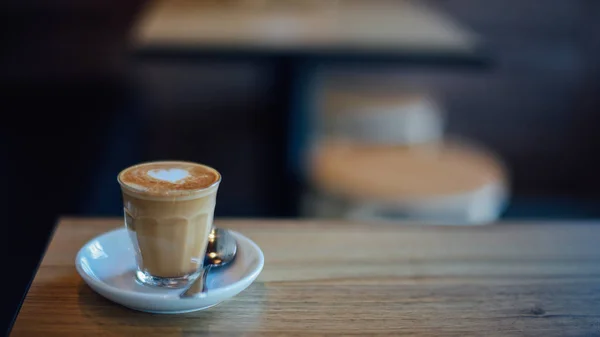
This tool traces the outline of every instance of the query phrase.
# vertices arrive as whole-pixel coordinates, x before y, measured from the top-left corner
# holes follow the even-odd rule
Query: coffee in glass
[[[197,277],[203,266],[203,261],[212,224],[217,192],[221,177],[218,171],[210,167],[196,163],[177,161],[163,161],[139,164],[123,170],[117,177],[121,187],[124,204],[125,223],[134,247],[137,265],[136,277],[143,283],[149,285],[175,288],[184,286]]]

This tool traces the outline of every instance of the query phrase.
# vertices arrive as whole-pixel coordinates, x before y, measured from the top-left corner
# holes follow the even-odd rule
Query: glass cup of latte
[[[191,282],[198,276],[202,269],[209,236],[212,226],[217,192],[221,179],[220,173],[211,167],[196,163],[179,161],[159,161],[139,164],[128,168],[119,173],[118,179],[123,195],[125,225],[133,244],[137,267],[136,276],[139,281],[146,285],[174,288],[182,287]]]

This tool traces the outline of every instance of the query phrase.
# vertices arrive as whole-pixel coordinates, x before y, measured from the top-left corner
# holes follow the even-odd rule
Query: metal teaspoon
[[[180,298],[186,298],[205,295],[207,291],[206,282],[210,270],[215,267],[221,267],[231,262],[235,258],[237,251],[237,242],[229,230],[213,227],[209,236],[206,254],[205,255],[203,269],[201,273],[184,292],[180,294]]]

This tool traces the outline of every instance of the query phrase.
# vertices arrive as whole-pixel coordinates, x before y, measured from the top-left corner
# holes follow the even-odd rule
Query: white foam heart
[[[159,169],[149,170],[148,175],[156,179],[170,182],[174,183],[185,178],[189,176],[189,171],[177,168],[171,169]]]

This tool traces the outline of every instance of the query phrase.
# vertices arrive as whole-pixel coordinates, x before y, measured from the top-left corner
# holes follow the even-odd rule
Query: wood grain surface
[[[484,227],[440,227],[412,225],[306,221],[217,221],[217,225],[238,230],[257,242],[266,254],[265,268],[255,283],[236,297],[207,311],[178,315],[157,315],[132,311],[111,302],[93,292],[76,273],[74,262],[76,253],[84,243],[99,234],[121,225],[121,219],[64,219],[59,225],[18,317],[12,332],[12,336],[237,336],[416,335],[425,336],[600,336],[600,223],[539,223],[501,224]]]
[[[410,1],[393,1],[383,0],[361,1],[352,0],[318,1],[299,0],[295,1],[268,1],[263,4],[246,4],[242,1],[184,1],[163,0],[154,2],[142,16],[133,35],[135,43],[139,46],[151,45],[232,48],[247,47],[270,50],[293,50],[330,49],[359,50],[472,52],[477,43],[475,35],[449,17],[430,7]]]

